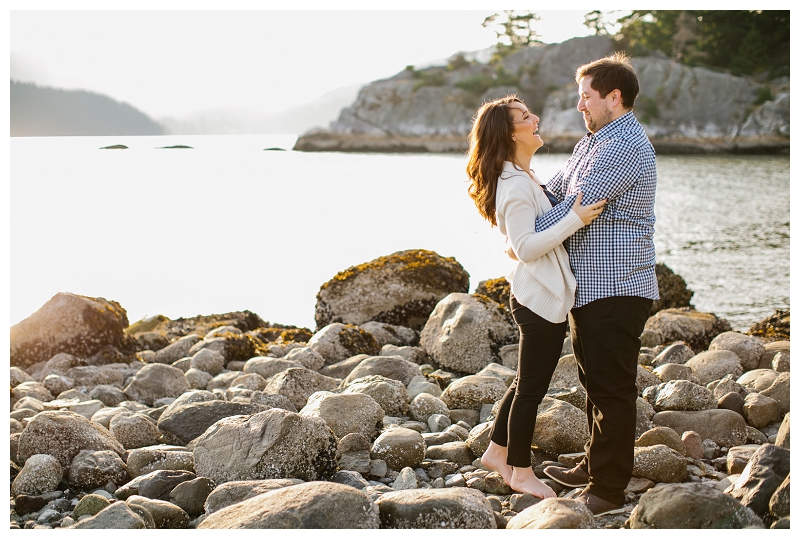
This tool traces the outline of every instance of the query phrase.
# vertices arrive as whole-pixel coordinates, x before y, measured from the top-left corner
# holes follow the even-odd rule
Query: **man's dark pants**
[[[624,491],[631,477],[633,468],[633,450],[635,439],[637,387],[636,382],[640,337],[652,305],[652,300],[629,296],[616,296],[593,301],[570,312],[570,328],[574,354],[578,365],[579,379],[587,393],[586,409],[590,438],[586,446],[587,458],[580,464],[592,477],[586,491],[612,503],[622,505],[625,500]]]

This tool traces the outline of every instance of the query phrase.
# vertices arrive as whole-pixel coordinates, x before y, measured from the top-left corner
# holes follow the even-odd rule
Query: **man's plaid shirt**
[[[536,231],[545,230],[565,216],[570,210],[579,191],[583,193],[583,206],[607,198],[608,204],[598,218],[589,225],[580,229],[564,242],[569,254],[570,264],[577,281],[575,308],[580,307],[598,299],[615,296],[636,296],[655,300],[659,298],[655,266],[654,226],[655,222],[654,206],[657,180],[654,150],[642,127],[631,111],[604,126],[594,134],[589,133],[580,140],[566,166],[549,181],[547,186],[562,202],[536,220]]]

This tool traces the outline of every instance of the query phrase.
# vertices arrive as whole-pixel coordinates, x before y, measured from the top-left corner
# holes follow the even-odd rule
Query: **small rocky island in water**
[[[581,489],[566,489],[546,477],[541,470],[552,463],[570,467],[580,459],[589,436],[583,391],[568,336],[548,394],[540,406],[531,450],[536,474],[560,495],[547,501],[510,490],[501,477],[480,464],[498,403],[516,374],[518,333],[508,308],[508,283],[502,278],[483,282],[469,295],[469,275],[457,261],[423,249],[395,253],[342,271],[320,286],[313,329],[270,323],[249,311],[171,320],[161,315],[129,324],[125,309],[115,301],[60,292],[31,316],[10,328],[11,435],[11,529],[444,528],[789,528],[790,353],[789,312],[781,310],[746,333],[733,331],[726,320],[692,308],[684,280],[658,264],[660,301],[656,303],[640,338],[635,459],[623,514],[596,518],[573,498]]]
[[[577,67],[615,52],[612,38],[600,36],[571,39],[559,44],[540,44],[518,50],[494,65],[467,62],[457,56],[448,65],[417,70],[409,68],[388,79],[373,82],[363,88],[354,102],[326,129],[313,130],[299,137],[294,149],[304,151],[403,152],[467,152],[467,136],[476,110],[483,102],[512,93],[518,94],[532,111],[541,117],[540,132],[547,151],[570,153],[578,140],[586,134],[581,114],[577,112],[577,86],[574,78]],[[634,57],[631,61],[639,76],[640,92],[633,112],[643,125],[657,153],[738,153],[789,154],[789,76],[768,80],[752,77],[740,77],[703,67],[692,67],[673,61],[659,51],[648,57]]]

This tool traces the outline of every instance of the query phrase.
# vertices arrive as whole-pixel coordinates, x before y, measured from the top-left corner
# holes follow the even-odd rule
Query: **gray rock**
[[[130,477],[135,478],[159,470],[187,471],[194,472],[194,462],[193,453],[182,446],[157,445],[155,446],[135,449],[128,454],[127,465],[127,472]]]
[[[120,388],[110,385],[105,385],[101,384],[94,387],[88,395],[90,399],[99,400],[106,406],[113,407],[117,406],[123,401],[127,400],[127,398]]]
[[[428,380],[428,378],[423,375],[416,375],[408,382],[407,389],[408,397],[411,402],[419,395],[423,393],[428,394],[434,397],[441,397],[442,390],[439,385]]]
[[[253,373],[258,374],[266,380],[276,374],[291,368],[306,368],[304,364],[297,360],[292,360],[287,357],[278,358],[264,357],[254,357],[245,362],[242,371],[249,374]],[[311,349],[303,348],[301,349],[294,349],[290,351],[289,355],[298,350],[307,350],[312,353]]]
[[[24,465],[12,482],[11,487],[11,492],[13,496],[25,495],[34,496],[47,492],[56,490],[63,476],[62,467],[58,460],[54,457],[48,454],[36,454],[27,458]]]
[[[370,456],[374,460],[383,460],[392,470],[400,470],[405,467],[417,468],[425,457],[425,443],[421,434],[413,430],[399,427],[384,431],[373,443]]]
[[[748,444],[730,448],[726,456],[726,468],[728,475],[740,475],[747,465],[753,454],[762,446],[759,444]]]
[[[475,296],[464,293],[452,293],[441,300],[431,314],[420,334],[420,345],[433,360],[443,367],[466,373],[474,374],[498,358],[493,350],[506,343],[505,340],[514,337],[516,329],[501,305],[489,300],[484,301]]]
[[[702,438],[697,432],[691,431],[686,431],[682,433],[681,438],[685,450],[684,454],[688,457],[696,460],[703,458]]]
[[[762,428],[774,422],[779,418],[780,410],[778,402],[771,398],[758,393],[751,393],[744,399],[743,408],[743,413],[749,424],[757,428]]]
[[[350,486],[359,490],[369,487],[370,483],[364,479],[364,478],[360,473],[346,470],[341,470],[336,472],[331,479],[332,482]]]
[[[779,409],[781,414],[785,414],[789,412],[790,408],[790,376],[789,372],[782,372],[767,389],[761,391],[761,394],[766,397],[773,399],[778,403]]]
[[[685,446],[681,436],[671,428],[665,427],[655,427],[640,435],[635,443],[635,447],[645,447],[657,445],[664,445],[676,451],[682,455],[687,455]]]
[[[549,389],[556,389],[577,387],[581,387],[578,375],[578,369],[577,362],[573,354],[561,356],[551,379]]]
[[[198,342],[202,340],[197,334],[190,334],[178,339],[174,342],[156,352],[155,362],[165,364],[170,364],[184,357],[188,357],[190,349]]]
[[[653,423],[657,426],[663,426],[671,428],[680,434],[686,431],[696,431],[704,440],[708,439],[713,441],[721,447],[731,447],[744,444],[747,438],[745,421],[742,416],[730,410],[718,409],[714,410],[694,411],[665,411],[656,413],[653,417]]]
[[[249,398],[249,403],[262,405],[268,408],[281,408],[293,412],[297,412],[297,409],[286,396],[277,394],[270,394],[262,392],[253,392]]]
[[[204,505],[209,495],[217,485],[207,477],[197,477],[197,478],[178,484],[170,491],[169,496],[170,502],[178,507],[191,517],[197,517],[204,512]]]
[[[177,397],[190,388],[181,370],[171,366],[157,363],[147,365],[138,371],[123,392],[131,399],[138,401],[150,406],[157,400],[164,397]]]
[[[756,369],[747,372],[740,376],[736,381],[736,383],[748,389],[748,390],[761,391],[765,390],[771,386],[780,374],[770,369]]]
[[[648,387],[641,396],[651,404],[656,412],[667,410],[680,410],[684,411],[691,410],[697,411],[717,408],[717,402],[711,390],[687,380],[675,380]]]
[[[314,334],[306,346],[323,357],[326,365],[331,365],[344,360],[358,354],[378,355],[380,349],[374,337],[368,332],[355,325],[335,322],[327,324]]]
[[[779,352],[774,355],[769,367],[778,372],[790,372],[790,361],[789,354],[785,352]]]
[[[391,483],[391,487],[397,491],[404,490],[415,489],[419,487],[419,478],[413,469],[409,467],[404,467],[398,474],[397,478]]]
[[[500,348],[499,353],[501,364],[506,367],[516,370],[518,365],[519,344],[509,344]],[[567,340],[571,345],[571,341]]]
[[[122,457],[126,454],[123,446],[114,438],[108,430],[73,412],[65,411],[43,411],[30,419],[25,429],[20,436],[18,448],[18,459],[23,462],[33,455],[38,454],[48,454],[54,456],[59,462],[63,469],[68,469],[74,457],[81,451],[85,449],[113,451]]]
[[[384,356],[397,356],[402,357],[414,363],[421,365],[426,363],[429,359],[424,349],[416,346],[397,346],[393,344],[384,344],[381,349],[379,355]]]
[[[107,450],[96,451],[92,450],[82,450],[74,457],[66,475],[70,484],[84,490],[90,490],[103,487],[109,483],[122,484],[129,480],[126,464],[117,453]]]
[[[352,487],[336,483],[312,481],[271,491],[216,511],[205,518],[198,528],[205,529],[378,529],[379,521],[376,507],[366,494]]]
[[[309,397],[317,391],[331,391],[339,387],[339,379],[328,377],[311,370],[303,368],[290,368],[271,377],[264,388],[264,393],[285,395],[295,408],[299,410],[305,406]]]
[[[57,353],[62,352],[79,357],[90,357],[100,350],[109,345],[121,348],[128,341],[124,330],[129,326],[125,310],[116,301],[108,301],[103,298],[94,298],[68,293],[58,293],[33,314],[10,328],[10,364],[24,369],[38,362],[50,360]]]
[[[636,431],[635,433],[637,438],[647,431],[653,428],[652,418],[654,417],[655,411],[650,404],[640,397],[637,397],[636,406],[637,410],[636,427]]]
[[[459,487],[444,489],[410,489],[383,494],[376,502],[380,512],[381,529],[495,529],[496,525],[491,506],[482,493],[474,489]]]
[[[425,457],[429,459],[444,459],[462,465],[470,465],[476,457],[472,452],[466,442],[462,441],[453,441],[428,447],[425,453]]]
[[[663,344],[664,340],[662,335],[659,332],[647,329],[644,329],[640,337],[641,346],[650,348]]]
[[[470,430],[466,443],[473,455],[477,458],[481,457],[488,447],[490,440],[492,425],[490,422],[485,422],[477,425]]]
[[[189,515],[177,505],[167,501],[147,498],[143,496],[135,495],[128,498],[125,503],[130,506],[133,505],[139,505],[145,508],[149,512],[153,519],[154,526],[158,529],[180,529],[187,528],[190,520]]]
[[[56,374],[50,374],[43,379],[42,384],[47,391],[52,395],[56,395],[73,388],[73,382],[64,376]]]
[[[743,416],[744,418],[744,398],[738,392],[728,392],[717,400],[717,407],[720,409],[725,409],[733,411]]]
[[[194,368],[189,368],[184,374],[186,381],[191,389],[206,389],[209,383],[213,379],[212,375],[205,371]]]
[[[134,495],[138,495],[153,499],[159,499],[165,501],[169,501],[169,494],[171,490],[181,483],[192,480],[196,478],[196,474],[186,471],[162,470],[157,470],[152,472],[139,476],[119,488],[114,492],[114,496],[121,500],[125,500]]]
[[[422,435],[426,448],[450,442],[459,441],[460,439],[454,432],[443,432],[422,433]]]
[[[370,469],[370,440],[364,435],[357,433],[350,433],[341,438],[338,442],[337,450],[339,470],[346,470],[358,472],[363,476],[369,475]]]
[[[651,371],[637,364],[637,375],[635,383],[639,394],[641,395],[646,388],[657,385],[662,382],[661,381],[658,376]]]
[[[269,409],[265,406],[259,404],[237,403],[216,400],[200,402],[191,402],[177,406],[171,405],[160,417],[157,424],[158,431],[169,434],[175,443],[186,444],[203,434],[208,428],[221,419],[233,416],[254,414]]]
[[[645,329],[658,331],[663,337],[665,342],[672,342],[681,341],[694,350],[706,350],[710,341],[720,333],[730,330],[730,324],[712,314],[695,311],[689,308],[681,309],[669,308],[658,312],[647,320],[645,324]],[[665,362],[680,363],[680,361],[671,360]],[[660,363],[652,365],[656,368]]]
[[[374,357],[367,354],[358,354],[344,360],[322,367],[318,372],[323,375],[335,378],[345,379],[358,364],[369,357]]]
[[[682,365],[684,364],[695,355],[693,350],[683,342],[677,342],[668,346],[655,357],[650,364],[653,368],[657,368],[667,364],[677,364]]]
[[[513,381],[517,374],[516,370],[506,367],[496,363],[491,363],[475,374],[478,376],[492,376],[501,380],[508,387]]]
[[[775,445],[776,445],[785,449],[790,449],[790,413],[787,413],[784,418],[780,425],[779,430],[776,436]]]
[[[539,407],[533,437],[533,444],[549,454],[556,455],[564,453],[573,453],[582,451],[589,438],[588,426],[586,416],[584,412],[565,402],[545,397]]]
[[[112,435],[122,444],[125,449],[134,449],[154,445],[159,443],[161,435],[155,421],[141,413],[121,413],[116,415],[110,420],[109,429]]]
[[[34,398],[42,402],[48,402],[54,400],[53,396],[42,383],[34,381],[30,382],[24,382],[13,388],[11,392],[12,398],[12,402],[16,402],[25,397]]]
[[[191,358],[190,367],[206,372],[213,377],[221,373],[225,366],[225,358],[220,352],[207,348],[199,351],[192,355]]]
[[[391,379],[400,381],[405,386],[409,384],[414,377],[420,375],[419,365],[405,359],[399,356],[371,356],[361,361],[347,376],[344,381],[345,386],[359,378],[376,375]]]
[[[205,510],[207,514],[211,514],[223,508],[240,503],[248,499],[253,498],[262,494],[286,487],[303,483],[303,480],[291,478],[292,479],[272,479],[240,481],[233,481],[227,482],[216,487],[208,496],[205,503]]]
[[[110,505],[110,502],[103,496],[96,494],[86,494],[76,505],[72,512],[73,517],[77,520],[82,516],[93,516]]]
[[[122,503],[113,503],[93,516],[84,520],[80,520],[70,527],[70,529],[145,529],[147,526],[143,518],[129,505]]]
[[[673,363],[665,363],[653,370],[653,373],[658,376],[661,382],[668,382],[674,380],[687,380],[697,384],[699,384],[699,382],[692,374],[691,368],[685,365]]]
[[[740,376],[742,372],[742,368],[739,358],[735,353],[725,350],[703,351],[686,362],[686,363],[692,370],[692,374],[697,378],[701,385],[705,385],[713,381],[721,379],[725,376],[731,374],[735,376]]]
[[[213,391],[217,389],[225,390],[230,386],[232,381],[240,375],[241,373],[237,371],[227,371],[219,374],[211,379],[206,385],[206,391]]]
[[[788,475],[790,470],[790,451],[771,444],[764,444],[753,455],[737,481],[725,491],[759,516],[763,518],[769,514],[769,506],[770,498]]]
[[[65,376],[74,381],[74,388],[79,390],[87,394],[96,387],[102,385],[111,385],[117,387],[122,387],[126,376],[122,371],[107,365],[90,365],[86,366],[79,366],[71,368]]]
[[[455,259],[442,257],[432,251],[420,250],[408,250],[394,253],[346,270],[323,285],[318,293],[315,317],[318,328],[337,321],[354,324],[360,324],[372,321],[398,325],[416,330],[423,326],[437,302],[452,292],[467,292],[469,285],[469,276]]]
[[[789,517],[790,509],[790,473],[789,473],[770,499],[769,506],[769,512],[771,516],[780,518],[781,517]]]
[[[659,444],[645,447],[634,447],[634,456],[633,476],[649,479],[656,483],[675,483],[683,481],[687,476],[687,460],[679,452],[664,445]]]
[[[194,449],[194,462],[197,473],[218,483],[235,480],[282,478],[292,477],[310,481],[332,476],[336,468],[336,437],[323,420],[274,408],[249,416],[234,416],[220,420],[197,439]],[[298,451],[297,447],[304,447],[303,451]]]
[[[413,399],[410,404],[408,411],[410,417],[415,420],[427,423],[429,417],[434,414],[440,414],[449,417],[449,410],[447,405],[440,399],[428,393],[419,393]]]
[[[673,484],[665,483],[656,486],[643,494],[629,519],[631,529],[726,529],[763,528],[763,523],[759,517],[736,500],[720,492],[701,483],[689,483]]]
[[[575,500],[562,498],[549,498],[541,501],[523,510],[509,520],[505,529],[593,529],[595,525],[595,519],[590,510],[582,503]]]
[[[502,398],[507,389],[504,382],[495,377],[487,376],[469,375],[454,381],[446,387],[440,398],[450,409],[459,408],[479,410],[483,404],[492,404]]]
[[[309,347],[305,346],[301,346],[291,350],[283,357],[284,361],[289,361],[299,363],[302,367],[317,371],[325,365],[325,358],[320,354]],[[262,374],[265,378],[270,377]]]
[[[408,399],[408,394],[405,386],[401,381],[388,378],[378,375],[371,375],[360,378],[354,379],[347,383],[346,387],[342,393],[346,394],[359,393],[371,396],[381,407],[384,411],[384,415],[397,416],[401,416],[405,415],[409,408]]]
[[[309,397],[308,402],[298,413],[302,416],[306,416],[320,419],[331,429],[338,439],[352,433],[360,434],[373,441],[380,432],[383,426],[384,411],[376,400],[369,395],[360,393],[340,394],[322,391],[313,394]]]
[[[759,363],[762,356],[765,352],[765,348],[760,339],[742,334],[734,331],[728,331],[718,335],[713,339],[709,345],[708,350],[726,350],[734,352],[739,358],[744,371],[749,371],[758,368]]]
[[[396,347],[406,347],[415,343],[418,339],[418,333],[414,330],[407,327],[380,322],[372,321],[359,324],[361,328],[371,333],[381,349],[387,346]],[[382,355],[398,355],[393,353],[381,354]]]

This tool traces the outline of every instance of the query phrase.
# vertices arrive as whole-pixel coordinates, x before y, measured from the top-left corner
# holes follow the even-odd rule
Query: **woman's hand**
[[[582,192],[579,192],[573,205],[572,209],[580,218],[585,225],[589,224],[598,217],[603,210],[606,203],[605,199],[599,201],[593,204],[584,206],[581,205],[582,197]]]
[[[512,260],[517,261],[519,260],[513,250],[513,247],[510,245],[508,245],[508,237],[505,237],[505,242],[508,246],[505,251],[505,252]]]

